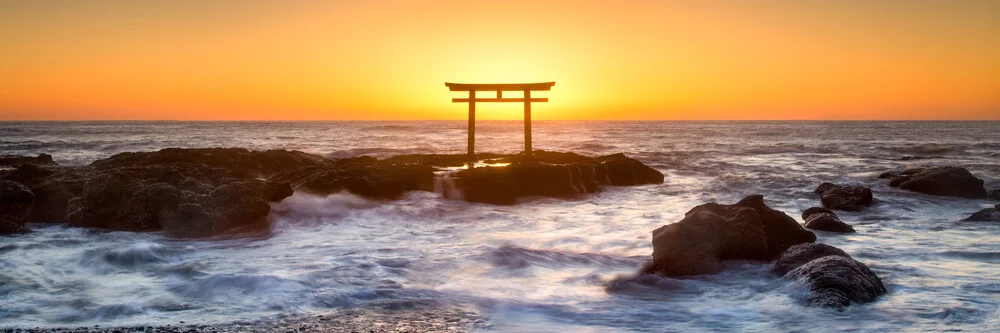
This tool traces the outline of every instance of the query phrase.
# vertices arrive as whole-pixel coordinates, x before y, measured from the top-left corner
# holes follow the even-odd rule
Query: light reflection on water
[[[477,309],[490,321],[489,329],[501,331],[712,330],[944,330],[987,331],[1000,329],[1000,245],[996,241],[1000,225],[957,222],[992,202],[927,196],[895,190],[875,178],[883,171],[912,164],[955,164],[967,167],[991,188],[1000,187],[1000,123],[618,122],[536,122],[535,149],[574,151],[592,155],[624,152],[666,173],[664,185],[615,188],[578,200],[529,198],[510,208],[443,199],[436,193],[413,193],[396,202],[373,202],[343,193],[321,198],[298,194],[274,206],[274,234],[271,238],[210,241],[171,241],[154,234],[102,232],[35,225],[33,234],[0,237],[0,327],[138,323],[217,322],[260,318],[283,313],[308,313],[375,305],[388,309],[455,303]],[[867,264],[883,279],[890,293],[874,303],[852,307],[843,312],[805,307],[805,289],[769,275],[767,264],[737,263],[721,274],[685,280],[628,278],[651,254],[650,230],[680,219],[689,208],[706,201],[733,202],[751,193],[764,193],[768,204],[797,218],[804,209],[819,203],[811,191],[823,181],[869,185],[875,193],[877,204],[866,211],[839,213],[859,231],[851,235],[818,234],[821,241],[840,247]],[[117,152],[171,147],[240,146],[256,149],[287,148],[340,157],[367,154],[380,157],[408,153],[464,153],[464,122],[232,123],[167,123],[0,123],[0,145],[0,152],[25,154],[50,153],[62,164],[82,164]],[[520,122],[483,122],[477,130],[477,152],[515,152],[521,148]]]

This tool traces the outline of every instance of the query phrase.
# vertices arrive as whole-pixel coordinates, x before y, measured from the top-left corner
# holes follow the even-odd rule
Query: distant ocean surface
[[[529,332],[686,331],[1000,331],[1000,224],[960,222],[965,217],[996,202],[924,195],[891,188],[876,176],[885,171],[921,165],[958,165],[985,180],[987,189],[1000,188],[1000,122],[639,122],[535,121],[533,148],[596,155],[623,152],[665,173],[664,185],[612,188],[580,200],[528,198],[511,207],[451,201],[434,192],[412,193],[399,201],[375,202],[344,193],[323,197],[298,194],[272,206],[272,238],[198,241],[167,239],[157,233],[106,232],[33,224],[31,233],[0,237],[0,328],[148,324],[221,323],[294,314],[314,314],[363,307],[389,311],[446,305],[467,308],[470,315],[485,318],[484,330]],[[764,194],[766,203],[798,219],[804,209],[821,204],[813,191],[822,182],[864,185],[873,189],[876,205],[861,212],[837,212],[859,232],[847,235],[818,232],[818,240],[841,248],[873,269],[890,292],[873,303],[852,306],[843,311],[805,307],[808,290],[769,274],[769,264],[740,263],[718,275],[664,280],[655,287],[631,284],[618,278],[633,273],[651,257],[650,230],[679,220],[688,209],[706,202],[732,203],[749,194]],[[465,153],[465,121],[379,121],[375,122],[0,122],[0,154],[51,154],[60,165],[81,165],[125,151],[150,151],[170,147],[234,147],[299,150],[335,158],[362,155],[378,157],[417,153]],[[521,121],[481,121],[476,129],[476,152],[514,153],[523,149]]]

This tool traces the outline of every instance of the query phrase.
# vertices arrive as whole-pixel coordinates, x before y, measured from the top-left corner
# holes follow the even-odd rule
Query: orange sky
[[[534,119],[1000,119],[1000,1],[647,1],[486,1],[25,1],[0,3],[0,120],[129,119],[211,120],[412,119],[465,119],[466,105],[453,103],[444,82],[558,82],[550,93],[538,93],[552,102],[533,106]],[[477,105],[479,119],[520,119],[520,104]]]

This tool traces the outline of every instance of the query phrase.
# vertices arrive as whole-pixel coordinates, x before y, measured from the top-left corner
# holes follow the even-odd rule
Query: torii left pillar
[[[471,169],[476,161],[474,152],[475,130],[475,102],[524,102],[524,143],[525,147],[524,152],[526,156],[530,156],[532,152],[531,135],[531,102],[547,102],[549,98],[531,98],[531,91],[549,91],[556,82],[544,82],[542,83],[498,84],[478,84],[444,83],[452,91],[469,91],[468,98],[453,98],[453,102],[463,102],[468,103],[468,137],[467,150],[469,165]],[[502,91],[518,91],[523,92],[523,98],[502,98]],[[496,98],[476,98],[476,91],[496,91]]]

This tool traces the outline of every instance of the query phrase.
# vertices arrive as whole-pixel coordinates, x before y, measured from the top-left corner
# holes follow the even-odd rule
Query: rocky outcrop
[[[776,274],[783,276],[787,273],[813,260],[823,257],[833,255],[837,255],[851,258],[847,253],[840,249],[823,243],[804,243],[790,247],[775,263],[771,271]]]
[[[991,191],[988,196],[991,199],[996,200],[1000,200],[1000,189],[996,189],[996,190]]]
[[[17,232],[25,230],[25,225],[27,221],[28,215],[34,203],[34,194],[26,187],[18,183],[11,181],[0,180],[0,235]]]
[[[845,186],[828,183],[821,183],[814,192],[821,196],[821,201],[824,207],[831,209],[853,211],[857,211],[862,209],[871,205],[873,201],[873,196],[870,188],[859,186]]]
[[[278,173],[299,167],[328,165],[332,161],[320,156],[297,151],[279,150],[253,151],[241,148],[204,148],[194,149],[168,148],[153,152],[130,152],[117,154],[105,159],[94,161],[91,166],[100,169],[108,169],[120,167],[157,166],[175,166],[179,167],[194,166],[201,166],[226,170],[241,177],[268,178]]]
[[[466,155],[405,155],[382,160],[364,156],[334,160],[302,152],[281,150],[253,151],[237,148],[169,149],[152,152],[121,153],[81,167],[59,167],[53,163],[44,163],[46,154],[34,159],[40,163],[19,162],[17,167],[0,172],[0,178],[22,184],[34,194],[34,206],[29,209],[28,221],[65,223],[73,226],[132,231],[161,231],[172,237],[204,237],[241,231],[266,229],[270,203],[290,196],[294,190],[324,195],[344,191],[374,199],[396,199],[409,191],[432,191],[440,165],[467,161]],[[511,163],[511,168],[476,168],[466,173],[465,188],[477,199],[476,192],[506,195],[503,199],[480,199],[487,202],[512,203],[517,196],[532,195],[563,197],[597,191],[600,185],[635,185],[663,181],[663,175],[637,161],[620,154],[594,158],[568,153],[538,151],[531,155],[479,154],[495,163]]]
[[[163,231],[169,237],[205,237],[229,233],[267,229],[266,217],[270,211],[269,202],[277,202],[293,193],[287,183],[278,183],[239,177],[233,171],[206,167],[163,165],[139,165],[107,169],[101,168],[87,176],[80,196],[70,200],[68,217],[70,226],[99,228],[128,231]]]
[[[851,302],[862,303],[873,301],[879,296],[887,292],[880,278],[876,275],[865,265],[847,256],[839,255],[826,255],[807,262],[785,274],[783,278],[810,285],[809,306],[841,308],[850,305]]]
[[[811,207],[803,212],[802,217],[805,222],[803,227],[810,229],[843,233],[854,233],[855,229],[851,226],[841,221],[837,215],[832,211],[828,209],[820,207]]]
[[[726,205],[711,203],[698,206],[689,211],[681,221],[661,227],[653,231],[653,261],[642,270],[646,273],[652,273],[675,277],[716,273],[722,270],[724,260],[756,260],[765,261],[777,258],[793,245],[814,242],[816,238],[813,233],[804,229],[791,217],[764,204],[762,195],[753,195],[745,198],[736,204]]]
[[[983,209],[973,214],[963,221],[975,221],[996,222],[1000,222],[1000,203],[991,208]]]
[[[43,153],[35,157],[12,155],[0,155],[0,168],[7,167],[18,167],[27,164],[43,166],[55,166],[58,164],[53,159],[51,155]]]
[[[630,186],[648,184],[661,184],[664,180],[663,174],[640,162],[620,154],[591,158],[569,153],[553,153],[549,152],[528,157],[521,156],[505,159],[498,159],[497,162],[510,161],[509,165],[497,167],[480,167],[457,172],[458,185],[467,201],[506,205],[513,205],[518,197],[531,196],[540,196],[560,198],[571,198],[599,191],[601,185]]]
[[[889,179],[889,185],[897,188],[933,195],[980,199],[987,196],[983,180],[976,178],[967,169],[951,166],[932,167],[907,169],[899,172],[885,172],[878,178]]]

